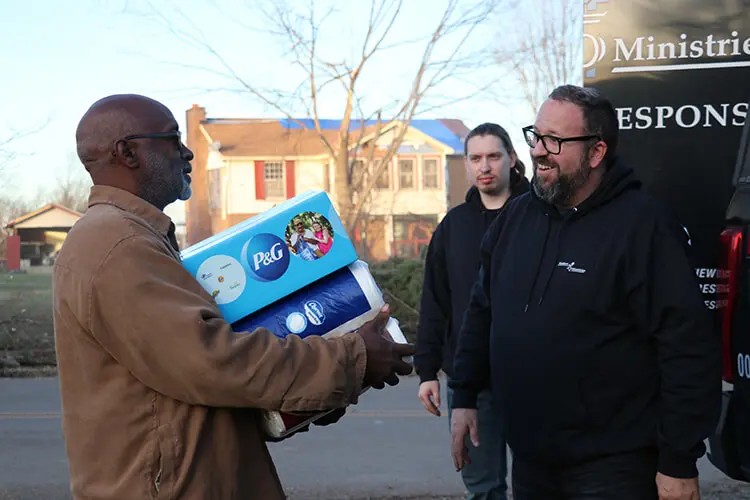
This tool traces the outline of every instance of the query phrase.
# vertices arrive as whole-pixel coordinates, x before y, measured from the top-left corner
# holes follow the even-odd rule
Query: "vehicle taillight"
[[[723,377],[726,382],[732,382],[733,376],[733,357],[731,351],[731,347],[733,315],[739,290],[742,259],[743,234],[740,228],[731,228],[723,231],[720,238],[722,250],[722,268],[728,271],[726,304],[724,308],[719,309],[722,333]]]

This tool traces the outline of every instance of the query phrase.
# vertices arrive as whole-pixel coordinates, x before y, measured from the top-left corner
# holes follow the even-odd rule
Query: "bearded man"
[[[721,397],[720,342],[689,261],[686,233],[664,209],[642,190],[632,170],[617,157],[618,127],[613,105],[595,89],[565,85],[554,90],[540,108],[534,125],[523,129],[534,167],[531,192],[509,201],[488,230],[481,244],[481,266],[461,328],[450,385],[453,390],[452,455],[458,470],[469,456],[463,440],[468,433],[474,446],[485,445],[477,424],[477,396],[490,378],[504,433],[513,455],[512,487],[514,500],[653,499],[697,500],[699,496],[696,461],[705,453],[704,441],[717,423]]]

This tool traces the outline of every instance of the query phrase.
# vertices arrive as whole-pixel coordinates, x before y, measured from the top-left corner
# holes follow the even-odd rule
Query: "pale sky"
[[[178,37],[165,23],[179,30],[199,30],[243,79],[258,87],[293,91],[305,78],[284,56],[286,48],[280,40],[262,31],[271,27],[252,0],[203,1],[87,0],[15,0],[0,1],[0,52],[2,111],[0,115],[0,143],[12,133],[44,126],[41,130],[11,144],[18,157],[13,165],[16,194],[31,197],[41,188],[52,187],[57,176],[70,166],[86,175],[75,155],[75,128],[81,116],[96,99],[115,93],[142,93],[168,105],[184,131],[185,111],[195,103],[207,108],[208,117],[284,117],[247,92],[227,89],[238,89],[237,83],[210,72],[221,68],[219,61],[201,48]],[[366,96],[365,104],[370,110],[404,96],[425,43],[405,45],[383,52],[366,67],[360,92]],[[496,121],[508,129],[517,150],[528,165],[528,149],[522,139],[520,128],[533,122],[534,117],[525,104],[502,102],[490,92],[428,113],[419,118],[458,118],[470,128],[484,121]],[[367,22],[370,2],[357,1],[331,16],[321,28],[320,49],[322,56],[337,60],[356,57]],[[396,42],[426,35],[433,30],[445,0],[408,0],[389,40]],[[485,86],[500,77],[489,59],[467,76],[471,82],[451,82],[437,90],[428,106],[442,96],[466,95],[467,89]],[[320,102],[320,118],[341,118],[342,98],[332,89]],[[487,47],[499,42],[497,26],[486,26],[477,31],[472,45]],[[176,204],[166,210],[177,219],[181,219],[181,206]],[[156,5],[164,16],[161,20],[150,5]],[[295,5],[309,5],[305,0],[289,0]],[[496,90],[509,84],[498,80]],[[295,116],[303,116],[306,110],[298,108]]]

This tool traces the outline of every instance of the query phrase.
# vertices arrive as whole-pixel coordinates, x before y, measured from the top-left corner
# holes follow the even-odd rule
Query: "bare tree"
[[[45,197],[49,203],[55,203],[79,212],[85,211],[87,207],[90,189],[92,185],[91,179],[83,174],[84,168],[79,164],[72,163],[58,174],[54,187]]]
[[[404,22],[405,0],[371,0],[367,17],[357,31],[364,36],[347,57],[347,48],[322,42],[323,34],[341,31],[341,26],[359,23],[359,19],[340,20],[336,25],[331,20],[337,12],[336,7],[323,8],[321,0],[310,0],[301,8],[302,2],[268,1],[261,11],[272,36],[278,38],[288,50],[289,61],[299,70],[300,79],[287,88],[264,89],[241,73],[241,69],[230,63],[201,33],[199,27],[180,13],[167,15],[155,9],[155,16],[178,37],[210,54],[217,68],[198,68],[228,79],[239,89],[296,124],[308,128],[296,115],[301,111],[312,119],[312,126],[333,163],[333,195],[347,230],[353,231],[372,198],[373,189],[403,143],[412,119],[419,114],[466,99],[491,87],[493,82],[484,80],[484,85],[456,96],[437,92],[449,80],[459,81],[482,66],[490,55],[484,46],[479,50],[471,48],[471,40],[498,5],[516,0],[445,0],[444,10],[427,34],[406,40],[397,39],[399,30],[393,27]],[[392,102],[366,103],[367,83],[372,87],[378,79],[390,79],[391,75],[377,74],[372,69],[374,60],[379,57],[401,58],[401,51],[421,46],[419,60],[412,69],[406,90]],[[327,133],[321,123],[325,98],[334,94],[340,105],[340,124],[337,135]],[[242,28],[255,32],[261,30],[242,24],[242,15],[235,14],[231,19]],[[176,16],[188,23],[187,29],[179,29],[173,20]],[[336,6],[347,5],[344,0]]]
[[[38,132],[44,128],[46,124],[39,127],[20,131],[13,131],[6,135],[0,138],[0,196],[7,195],[7,191],[12,185],[14,161],[18,158],[18,154],[13,148],[13,144],[22,139],[28,136]]]
[[[583,38],[582,34],[583,6],[580,0],[527,0],[520,4],[505,18],[509,20],[499,32],[503,34],[497,41],[496,60],[499,65],[518,86],[514,96],[528,104],[533,115],[537,113],[539,106],[556,86],[567,83],[580,84],[583,76],[582,49]]]
[[[5,241],[7,237],[6,225],[11,221],[29,211],[33,204],[30,200],[18,199],[11,194],[15,168],[14,162],[18,156],[12,145],[27,136],[37,133],[45,127],[46,123],[38,127],[20,131],[14,131],[0,138],[0,258],[5,257]]]

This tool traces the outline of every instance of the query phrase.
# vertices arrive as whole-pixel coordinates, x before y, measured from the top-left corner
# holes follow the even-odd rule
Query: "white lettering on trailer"
[[[722,127],[743,127],[747,118],[748,102],[738,103],[706,104],[687,104],[676,108],[672,106],[661,106],[621,107],[616,109],[620,130],[632,130],[665,129],[673,127],[688,129],[699,127],[703,128]]]
[[[742,353],[739,353],[737,359],[737,373],[740,378],[750,379],[750,355]]]

